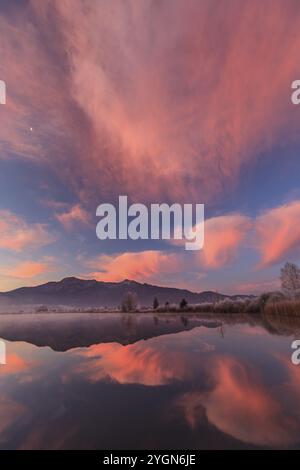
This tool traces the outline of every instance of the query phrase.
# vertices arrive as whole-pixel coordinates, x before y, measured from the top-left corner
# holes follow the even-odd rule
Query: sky
[[[287,261],[300,263],[300,133],[300,107],[291,103],[291,83],[300,78],[300,4],[298,0],[226,0],[221,1],[209,0],[101,0],[0,0],[0,79],[5,81],[7,89],[6,104],[0,106],[0,292],[70,276],[107,281],[130,279],[153,284],[188,288],[195,291],[212,290],[227,293],[256,293],[279,288],[280,267]],[[205,203],[205,243],[202,251],[187,252],[179,244],[164,240],[99,240],[96,236],[96,207],[102,203],[116,203],[119,195],[127,195],[130,203]]]

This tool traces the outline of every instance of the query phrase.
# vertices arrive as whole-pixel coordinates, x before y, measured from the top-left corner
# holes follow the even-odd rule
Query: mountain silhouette
[[[153,304],[153,300],[156,296],[161,306],[167,302],[171,303],[178,303],[184,298],[190,303],[214,302],[219,301],[225,298],[230,298],[234,300],[240,297],[250,297],[241,295],[228,296],[223,294],[211,291],[205,291],[197,293],[189,290],[169,287],[162,287],[127,279],[121,282],[103,282],[95,280],[80,279],[75,277],[68,277],[58,281],[48,282],[44,284],[32,287],[23,287],[6,292],[0,293],[0,299],[1,303],[24,305],[35,304],[76,306],[85,307],[90,306],[101,307],[116,307],[120,305],[123,297],[129,292],[133,292],[137,295],[140,306],[149,306]]]

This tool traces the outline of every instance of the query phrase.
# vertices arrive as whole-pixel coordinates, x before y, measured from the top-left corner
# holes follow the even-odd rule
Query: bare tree
[[[294,298],[296,297],[300,290],[300,271],[299,267],[295,264],[287,262],[281,270],[281,275],[280,275],[282,291],[289,297]]]
[[[131,292],[127,292],[123,298],[122,303],[122,311],[125,312],[129,312],[134,311],[137,309],[138,301],[136,293]]]

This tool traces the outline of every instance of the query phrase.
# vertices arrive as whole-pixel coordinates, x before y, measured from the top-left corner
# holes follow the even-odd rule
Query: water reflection
[[[48,346],[57,351],[64,351],[77,347],[86,347],[98,343],[103,343],[116,341],[121,344],[129,344],[141,340],[161,335],[179,332],[185,330],[190,330],[198,326],[203,326],[207,328],[216,328],[223,324],[213,318],[207,319],[197,315],[189,316],[180,315],[124,314],[113,313],[107,314],[70,314],[48,314],[0,315],[0,337],[13,341],[25,341],[38,346]]]
[[[122,328],[121,341],[99,342],[88,347],[70,349],[64,352],[54,351],[49,347],[41,347],[22,342],[8,342],[7,366],[0,366],[0,448],[62,448],[135,449],[139,448],[174,449],[281,447],[300,448],[300,368],[291,364],[291,340],[298,327],[295,323],[259,318],[232,317],[213,319],[190,319],[198,324],[188,329],[182,324],[181,330],[177,331],[180,319],[169,317],[167,335],[155,329],[160,320],[141,315],[130,326],[130,336],[123,315],[117,319]],[[122,345],[123,339],[139,335],[142,330],[146,338]],[[53,330],[47,343],[53,344]]]

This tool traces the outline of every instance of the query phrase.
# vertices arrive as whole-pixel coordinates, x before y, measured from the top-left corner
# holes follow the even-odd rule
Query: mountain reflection
[[[98,343],[117,342],[121,344],[130,344],[140,340],[192,329],[199,326],[210,328],[219,328],[222,323],[213,319],[204,319],[200,316],[167,315],[137,314],[123,314],[119,313],[101,314],[76,314],[48,314],[0,315],[0,337],[10,341],[24,341],[39,346],[48,346],[57,351],[65,351],[78,347],[86,347]]]

